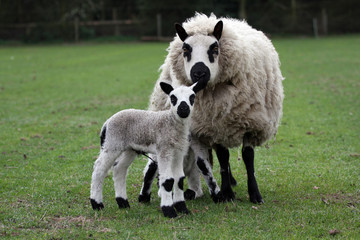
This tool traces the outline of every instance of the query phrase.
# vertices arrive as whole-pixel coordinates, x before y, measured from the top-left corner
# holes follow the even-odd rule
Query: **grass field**
[[[157,70],[164,60],[167,43],[40,46],[0,47],[0,238],[39,239],[314,239],[318,238],[355,239],[360,237],[360,35],[317,39],[278,39],[272,40],[281,58],[285,89],[284,116],[276,140],[269,143],[268,147],[257,148],[255,154],[256,171],[259,187],[265,201],[264,205],[253,205],[248,201],[245,168],[243,162],[238,160],[238,149],[231,149],[231,165],[238,184],[234,189],[237,201],[214,205],[207,191],[202,198],[186,203],[193,214],[171,219],[164,218],[159,208],[159,199],[154,196],[150,204],[138,204],[137,197],[141,187],[142,171],[147,161],[139,157],[130,168],[128,182],[128,193],[131,209],[119,210],[115,201],[112,178],[108,176],[104,185],[104,211],[94,213],[89,203],[89,190],[93,165],[99,150],[98,133],[104,121],[116,111],[127,108],[146,108],[148,99],[158,75]],[[215,160],[214,173],[220,183],[219,166]],[[157,191],[154,185],[153,197]]]

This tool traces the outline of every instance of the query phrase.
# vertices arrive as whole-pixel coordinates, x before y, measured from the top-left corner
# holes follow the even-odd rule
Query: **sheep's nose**
[[[189,116],[190,112],[190,108],[187,103],[183,101],[183,103],[182,101],[178,107],[177,112],[177,114],[182,118],[187,118]]]
[[[193,83],[200,81],[204,81],[204,83],[207,83],[209,81],[210,77],[210,71],[208,67],[202,62],[198,62],[191,68],[190,73],[191,81],[192,79]]]
[[[204,72],[195,72],[194,75],[195,79],[199,80],[201,78],[204,76],[205,76],[206,73]]]

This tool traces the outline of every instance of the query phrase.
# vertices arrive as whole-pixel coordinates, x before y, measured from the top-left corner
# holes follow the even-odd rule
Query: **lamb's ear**
[[[184,42],[185,40],[188,36],[188,33],[187,35],[186,31],[180,24],[176,23],[175,24],[175,28],[178,35],[180,39]]]
[[[172,86],[171,85],[164,82],[160,82],[160,86],[163,91],[168,95],[174,90]]]
[[[207,84],[207,81],[199,81],[197,82],[191,86],[192,90],[196,93],[205,88]]]
[[[222,35],[223,27],[223,23],[221,20],[215,25],[214,29],[213,34],[216,38],[219,41]]]

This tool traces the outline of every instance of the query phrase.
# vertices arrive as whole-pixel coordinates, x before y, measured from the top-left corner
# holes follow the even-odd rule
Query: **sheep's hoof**
[[[251,192],[249,191],[250,202],[251,201],[252,203],[259,204],[263,204],[264,202],[264,201],[259,191],[258,190],[256,191]]]
[[[127,199],[124,199],[120,197],[118,197],[117,196],[116,201],[120,209],[125,208],[130,208],[130,207],[129,203]]]
[[[184,196],[185,200],[194,200],[196,196],[196,194],[193,190],[189,189],[188,189],[184,192]]]
[[[147,195],[140,194],[138,198],[138,201],[142,203],[149,203],[150,201],[150,193],[149,195],[145,194]]]
[[[223,202],[225,201],[223,195],[222,197],[222,193],[220,192],[216,193],[218,194],[213,193],[212,195],[211,193],[211,197],[214,202],[214,203],[218,203]]]
[[[163,213],[165,217],[172,218],[176,218],[177,216],[177,214],[174,208],[172,207],[174,206],[162,206],[161,208]]]
[[[177,212],[178,212],[186,214],[190,214],[190,212],[187,208],[185,202],[186,201],[179,201],[181,202],[174,203],[174,206]]]
[[[90,200],[93,210],[100,210],[104,208],[104,207],[103,203],[97,203],[94,199],[90,199]]]
[[[226,188],[228,189],[222,189],[221,192],[223,199],[223,201],[233,201],[235,199],[235,195],[231,188]]]

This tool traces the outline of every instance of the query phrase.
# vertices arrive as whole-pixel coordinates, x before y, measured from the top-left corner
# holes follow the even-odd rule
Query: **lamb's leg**
[[[172,159],[169,159],[171,155],[167,154],[161,153],[159,157],[158,158],[159,180],[159,194],[161,198],[161,201],[160,206],[165,217],[173,218],[177,217],[177,214],[175,210],[173,205],[172,190],[174,185],[174,181],[175,181],[172,175],[171,164]]]
[[[114,163],[117,157],[119,156],[120,152],[108,151],[109,152],[101,151],[99,156],[97,160],[95,161],[94,165],[94,169],[92,175],[91,190],[90,197],[90,201],[93,209],[96,210],[100,210],[104,208],[103,201],[103,195],[102,193],[103,189],[103,185],[104,179],[108,171]]]
[[[115,192],[116,201],[120,209],[121,208],[128,208],[130,207],[127,196],[126,185],[126,180],[128,169],[128,168],[136,157],[136,152],[135,152],[131,150],[127,150],[120,155],[115,164],[113,168],[113,176]]]
[[[183,162],[184,156],[180,153],[176,155],[175,155],[173,160],[172,163],[172,174],[174,177],[174,183],[173,202],[174,206],[177,211],[178,212],[188,214],[190,213],[186,206],[184,196],[183,185],[185,177],[183,169]]]
[[[231,201],[235,199],[235,195],[231,187],[230,171],[229,160],[229,150],[221,145],[216,145],[216,152],[219,162],[221,170],[220,170],[222,182],[221,186],[221,190],[222,196],[223,196],[225,201]]]
[[[258,187],[254,172],[254,148],[251,146],[246,146],[244,142],[244,144],[242,150],[242,157],[246,167],[248,178],[248,190],[250,201],[254,203],[258,203],[260,204],[264,203],[264,202],[260,193]]]
[[[157,164],[155,161],[151,160],[149,160],[144,170],[144,177],[141,191],[139,196],[138,199],[139,202],[150,202],[151,188],[153,182],[156,175],[158,169]],[[153,159],[155,159],[155,156],[152,156]]]

